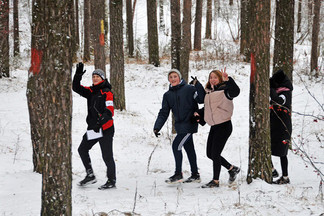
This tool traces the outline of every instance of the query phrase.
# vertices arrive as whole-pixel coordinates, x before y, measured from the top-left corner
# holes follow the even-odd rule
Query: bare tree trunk
[[[251,44],[250,40],[251,36],[251,29],[254,29],[253,24],[254,20],[253,14],[255,13],[252,4],[251,0],[241,0],[241,21],[240,19],[241,25],[241,33],[240,52],[243,56],[244,54],[244,61],[249,62],[250,60],[251,48]]]
[[[171,4],[170,8],[171,14],[171,68],[180,70],[180,56],[181,36],[181,28],[180,13],[181,15],[180,8],[180,0],[171,0]]]
[[[211,35],[212,19],[212,0],[207,0],[206,22],[206,27],[205,38],[207,39],[211,39]]]
[[[318,60],[318,40],[320,28],[320,21],[319,23],[320,18],[320,14],[321,0],[313,0],[315,1],[314,8],[313,31],[312,29],[312,39],[311,58],[311,71],[315,71],[315,76],[317,79],[319,75]]]
[[[94,64],[96,69],[98,68],[103,70],[106,74],[106,70],[105,43],[105,32],[104,28],[105,10],[105,0],[98,0],[91,2],[91,41],[93,41],[94,45]]]
[[[9,0],[0,0],[0,78],[5,77],[9,77]]]
[[[189,61],[191,46],[191,7],[192,1],[190,0],[184,0],[183,12],[182,31],[181,49],[180,54],[181,54],[180,59],[180,70],[184,80],[188,82],[189,70]]]
[[[159,51],[158,36],[157,17],[157,4],[156,0],[147,0],[147,16],[148,22],[147,20],[148,28],[148,39],[149,59],[149,64],[152,64],[157,67],[160,65],[159,56]]]
[[[90,61],[90,0],[84,0],[84,36],[84,46],[83,61],[85,62]]]
[[[134,50],[134,46],[133,29],[133,17],[132,4],[132,0],[126,0],[126,6],[127,24],[128,48],[128,53],[129,57],[133,57]]]
[[[194,41],[194,50],[198,51],[201,50],[201,38],[202,20],[202,6],[203,0],[196,0],[196,9],[195,24]]]
[[[273,73],[280,69],[283,70],[291,81],[293,77],[293,64],[294,42],[294,8],[295,0],[288,0],[284,1],[276,0],[276,11],[275,36],[273,64]]]
[[[252,5],[255,9],[255,13],[250,15],[252,15],[255,21],[251,30],[251,41],[253,45],[251,55],[251,67],[250,90],[250,103],[249,105],[250,115],[249,154],[249,158],[247,182],[251,183],[253,178],[260,178],[269,183],[272,181],[271,160],[270,128],[269,101],[269,80],[270,48],[270,0],[252,0]]]
[[[19,47],[19,10],[18,12],[19,4],[19,0],[13,0],[13,13],[14,29],[14,56],[18,56],[20,52]]]
[[[298,8],[297,23],[297,32],[299,33],[301,32],[301,28],[302,12],[302,0],[298,0]]]
[[[74,38],[75,34],[72,30],[75,23],[74,18],[73,1],[58,1],[48,0],[44,1],[38,0],[33,0],[32,51],[32,64],[30,70],[30,76],[35,75],[39,96],[37,104],[30,104],[43,106],[42,111],[39,115],[42,119],[42,125],[36,125],[42,127],[40,140],[41,139],[43,146],[43,157],[44,163],[42,167],[42,200],[41,215],[72,215],[72,180],[71,147],[72,143],[71,134],[72,105],[71,82],[72,56],[75,51],[75,47]],[[29,112],[37,112],[38,110],[31,106]],[[30,96],[29,91],[26,96]],[[42,33],[36,35],[34,33]]]
[[[110,16],[110,64],[111,62],[110,71],[110,77],[115,99],[114,100],[114,105],[116,109],[122,110],[126,109],[125,95],[124,78],[124,64],[123,41],[123,20],[122,16],[123,0],[110,0],[109,4]]]

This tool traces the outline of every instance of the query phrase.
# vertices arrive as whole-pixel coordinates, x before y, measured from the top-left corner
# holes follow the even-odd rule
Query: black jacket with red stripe
[[[82,75],[75,74],[73,80],[73,84],[72,89],[77,93],[86,98],[87,98],[88,114],[86,120],[88,126],[88,130],[93,129],[97,130],[100,126],[106,132],[109,128],[113,128],[113,118],[114,114],[113,99],[113,94],[111,91],[111,86],[107,79],[104,80],[97,85],[93,85],[89,87],[82,86],[80,83],[82,78]]]

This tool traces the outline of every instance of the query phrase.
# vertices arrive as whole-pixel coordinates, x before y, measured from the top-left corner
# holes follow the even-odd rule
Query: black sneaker
[[[196,183],[200,183],[201,182],[200,175],[199,173],[195,173],[197,174],[192,174],[189,178],[184,181],[183,183],[191,183],[195,182]]]
[[[93,184],[97,182],[96,178],[92,172],[91,174],[87,174],[85,178],[77,184],[79,185],[77,186],[85,186],[91,184]]]
[[[219,183],[217,183],[213,180],[210,181],[210,182],[206,184],[201,186],[201,188],[210,188],[219,187]]]
[[[107,180],[107,182],[103,185],[98,188],[99,190],[103,190],[107,189],[116,188],[116,184],[115,186],[116,182],[113,180]]]
[[[282,177],[284,176],[281,177],[277,180],[272,182],[275,184],[280,184],[278,185],[285,184],[289,184],[290,182],[289,178],[287,177]]]
[[[170,177],[166,180],[164,181],[169,184],[173,184],[182,182],[183,177],[182,173],[175,173],[174,175]]]
[[[229,183],[230,183],[234,182],[236,178],[238,173],[240,172],[240,168],[235,166],[234,165],[232,169],[228,171],[229,175]]]
[[[274,178],[279,177],[279,174],[275,168],[272,172],[272,177]]]

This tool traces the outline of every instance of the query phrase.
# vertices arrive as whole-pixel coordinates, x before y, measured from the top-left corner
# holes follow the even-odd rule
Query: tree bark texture
[[[241,25],[241,33],[240,52],[243,56],[244,54],[244,61],[249,62],[250,62],[251,50],[251,44],[250,40],[251,36],[251,29],[254,29],[253,24],[254,20],[253,14],[255,13],[252,4],[251,0],[241,0],[241,17],[240,21]]]
[[[253,178],[260,178],[269,183],[272,181],[271,160],[270,128],[269,101],[269,75],[270,53],[270,0],[252,0],[252,5],[255,9],[253,20],[255,21],[251,30],[251,40],[252,44],[251,61],[250,95],[250,101],[249,105],[250,115],[249,125],[250,129],[249,136],[249,158],[247,182],[251,183]]]
[[[83,61],[85,62],[90,61],[90,0],[84,0],[84,21],[83,19],[84,25],[84,46]]]
[[[207,0],[206,17],[206,27],[205,38],[207,39],[211,39],[211,35],[212,21],[212,0]]]
[[[189,70],[189,62],[191,46],[191,9],[192,1],[190,0],[184,0],[183,11],[182,30],[181,50],[180,53],[181,54],[180,59],[180,70],[184,80],[186,80],[186,82],[188,82]]]
[[[126,6],[127,24],[128,48],[128,53],[129,57],[133,57],[134,55],[134,45],[133,28],[133,15],[132,4],[132,0],[126,0]]]
[[[311,71],[315,71],[315,75],[316,79],[319,75],[318,60],[318,43],[320,27],[320,13],[321,1],[323,0],[314,0],[314,16],[313,21],[312,38],[311,57]]]
[[[295,0],[288,0],[284,1],[276,0],[276,11],[275,34],[274,46],[273,69],[273,74],[281,68],[289,78],[291,81],[293,77],[293,64],[294,42],[294,8]]]
[[[124,64],[123,41],[123,20],[122,16],[123,0],[110,0],[109,4],[110,14],[110,65],[110,80],[112,85],[112,89],[114,94],[114,105],[116,109],[122,110],[126,109],[125,93],[124,80]]]
[[[27,89],[27,97],[33,96],[31,101],[34,102],[38,99],[38,103],[34,104],[31,102],[29,112],[38,112],[37,106],[43,106],[42,113],[38,113],[38,117],[42,119],[41,121],[42,125],[36,125],[42,127],[41,131],[42,150],[44,163],[42,167],[42,200],[41,215],[72,215],[72,195],[71,197],[72,183],[71,148],[72,142],[71,136],[72,110],[71,76],[72,62],[72,58],[75,46],[73,26],[75,24],[74,19],[73,1],[34,0],[33,5],[32,18],[33,22],[32,35],[32,54],[31,67],[29,71],[29,77],[34,77],[29,80],[30,84],[36,83],[37,89],[31,89],[39,92],[36,99]]]
[[[0,78],[5,77],[9,77],[9,0],[0,0]]]
[[[19,7],[19,0],[13,0],[13,13],[14,31],[14,56],[18,56],[20,52],[19,47],[19,18],[19,13],[18,9]]]
[[[95,69],[99,69],[103,70],[106,75],[106,70],[105,43],[105,29],[104,25],[105,15],[105,0],[93,0],[95,1],[91,1],[90,8],[91,6],[91,41],[93,41],[94,53],[94,61]]]
[[[171,14],[171,68],[180,70],[180,56],[181,38],[181,24],[180,17],[181,13],[180,8],[180,0],[171,0],[170,8]]]
[[[203,0],[196,0],[196,8],[195,23],[194,40],[194,50],[197,51],[201,50],[201,38],[202,20],[202,6]]]
[[[159,56],[159,50],[158,35],[157,16],[157,1],[155,0],[147,0],[147,14],[148,40],[149,61],[149,64],[152,64],[157,67],[160,65]]]

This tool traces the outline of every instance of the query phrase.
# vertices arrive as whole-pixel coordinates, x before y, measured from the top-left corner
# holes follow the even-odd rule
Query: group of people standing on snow
[[[239,95],[240,89],[233,79],[227,75],[226,68],[222,70],[214,70],[210,72],[205,89],[195,77],[188,85],[182,77],[180,72],[176,69],[171,69],[168,73],[169,89],[163,96],[162,105],[152,130],[157,138],[160,134],[159,132],[167,120],[171,110],[175,121],[174,125],[177,134],[172,144],[172,148],[175,161],[175,173],[164,182],[171,184],[181,182],[186,183],[201,182],[193,139],[193,134],[198,132],[198,123],[202,125],[209,124],[210,130],[207,141],[207,157],[213,161],[213,177],[211,181],[203,185],[202,188],[208,188],[219,187],[219,178],[222,165],[229,171],[229,183],[233,183],[241,169],[227,161],[221,154],[232,131],[231,117],[234,109],[233,99]],[[78,149],[81,158],[86,170],[86,177],[79,182],[79,186],[95,183],[96,179],[91,164],[89,152],[93,145],[99,142],[103,159],[107,167],[107,182],[98,189],[116,188],[116,173],[112,147],[114,131],[113,118],[114,113],[112,88],[101,69],[94,70],[92,74],[93,86],[85,87],[80,84],[84,72],[82,63],[78,63],[73,81],[73,90],[87,99],[88,109],[87,122],[88,126],[87,130]],[[271,142],[272,155],[281,157],[282,176],[273,183],[279,184],[289,184],[287,154],[292,130],[290,113],[291,111],[292,83],[281,69],[270,78],[270,106]],[[191,171],[191,176],[183,181],[182,166],[182,147],[186,152],[189,160]],[[273,166],[272,171],[273,177],[280,177],[277,171]],[[199,109],[198,104],[204,104],[203,108]]]

